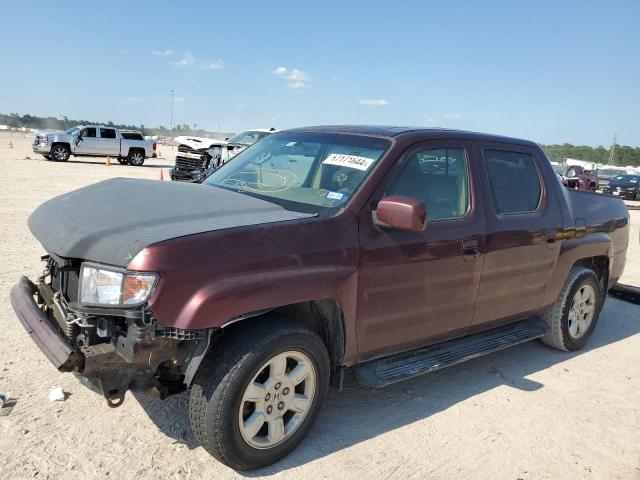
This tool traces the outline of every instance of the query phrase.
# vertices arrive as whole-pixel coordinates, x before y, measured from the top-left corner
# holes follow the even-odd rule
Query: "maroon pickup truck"
[[[189,414],[194,436],[215,458],[240,471],[271,464],[291,452],[313,426],[330,384],[341,389],[344,369],[352,366],[362,382],[379,387],[534,339],[568,352],[582,348],[594,330],[608,290],[623,272],[629,232],[629,215],[621,199],[564,188],[540,148],[533,142],[484,134],[416,128],[342,126],[305,128],[277,132],[248,148],[200,184],[126,179],[107,180],[54,198],[38,208],[29,218],[29,227],[46,251],[44,272],[34,283],[24,276],[12,290],[11,299],[18,318],[52,364],[61,372],[72,372],[116,407],[123,402],[126,390],[142,391],[162,397],[190,389]]]
[[[577,189],[591,191],[597,191],[599,188],[599,184],[597,172],[590,170],[585,170],[581,165],[573,165],[568,167],[563,177],[563,182],[567,187]]]

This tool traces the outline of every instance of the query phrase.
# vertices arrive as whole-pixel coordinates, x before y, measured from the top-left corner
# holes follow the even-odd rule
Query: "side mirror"
[[[427,221],[426,216],[426,208],[424,203],[412,197],[400,196],[385,196],[378,204],[377,209],[374,213],[374,223],[382,227],[421,232],[425,230]]]

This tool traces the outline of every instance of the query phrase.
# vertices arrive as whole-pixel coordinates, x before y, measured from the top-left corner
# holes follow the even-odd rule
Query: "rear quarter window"
[[[143,138],[142,134],[138,133],[130,132],[122,132],[121,136],[125,139],[132,140],[143,140]]]
[[[539,174],[532,156],[526,153],[502,150],[484,150],[484,158],[494,209],[497,214],[512,214],[533,212],[537,211],[541,201],[542,187]]]

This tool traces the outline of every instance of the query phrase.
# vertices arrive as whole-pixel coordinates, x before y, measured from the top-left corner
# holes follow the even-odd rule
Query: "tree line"
[[[172,131],[162,125],[151,128],[139,125],[115,124],[111,121],[105,123],[85,120],[70,119],[65,116],[61,119],[53,117],[42,117],[26,114],[21,116],[15,112],[11,114],[0,114],[0,125],[7,125],[14,128],[22,128],[51,129],[66,130],[76,125],[101,124],[117,128],[139,130],[145,135],[173,136],[186,135],[219,137],[221,133],[213,132],[183,124],[175,125]],[[603,164],[609,163],[610,149],[601,145],[596,147],[565,144],[539,145],[543,150],[550,160],[562,163],[565,158],[570,158]],[[640,166],[640,147],[633,147],[615,144],[613,164],[621,166]],[[221,134],[227,136],[231,134]]]
[[[0,125],[7,125],[12,128],[25,128],[44,129],[67,130],[77,125],[103,125],[120,129],[138,130],[145,135],[157,135],[162,137],[188,135],[208,137],[232,136],[231,132],[224,133],[215,132],[211,132],[204,129],[198,129],[196,125],[180,124],[174,126],[172,130],[161,125],[156,127],[146,127],[142,124],[140,125],[126,124],[118,124],[111,121],[105,122],[98,122],[86,120],[70,119],[65,115],[61,118],[51,117],[41,117],[28,114],[20,115],[16,113],[8,114],[0,114]]]
[[[549,159],[561,163],[566,158],[577,159],[590,162],[602,164],[608,164],[611,150],[601,145],[594,148],[589,146],[577,146],[566,143],[561,145],[539,145],[543,150]],[[640,147],[633,147],[616,144],[614,147],[612,164],[619,166],[640,166]]]

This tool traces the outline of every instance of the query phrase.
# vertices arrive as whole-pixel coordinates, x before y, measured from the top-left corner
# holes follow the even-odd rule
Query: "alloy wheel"
[[[272,448],[289,438],[302,423],[311,408],[314,398],[317,375],[314,365],[308,356],[299,351],[286,351],[273,357],[262,366],[246,387],[240,406],[238,419],[240,432],[245,442],[255,448],[262,449]]]
[[[596,296],[595,291],[591,285],[585,284],[578,289],[573,297],[568,316],[568,330],[571,337],[576,340],[582,338],[589,329],[594,317],[596,305]]]
[[[55,160],[59,161],[63,161],[68,159],[68,152],[66,148],[62,146],[55,146],[52,151],[51,154]]]
[[[138,166],[143,164],[144,158],[143,154],[139,152],[132,153],[129,162],[131,165]]]

